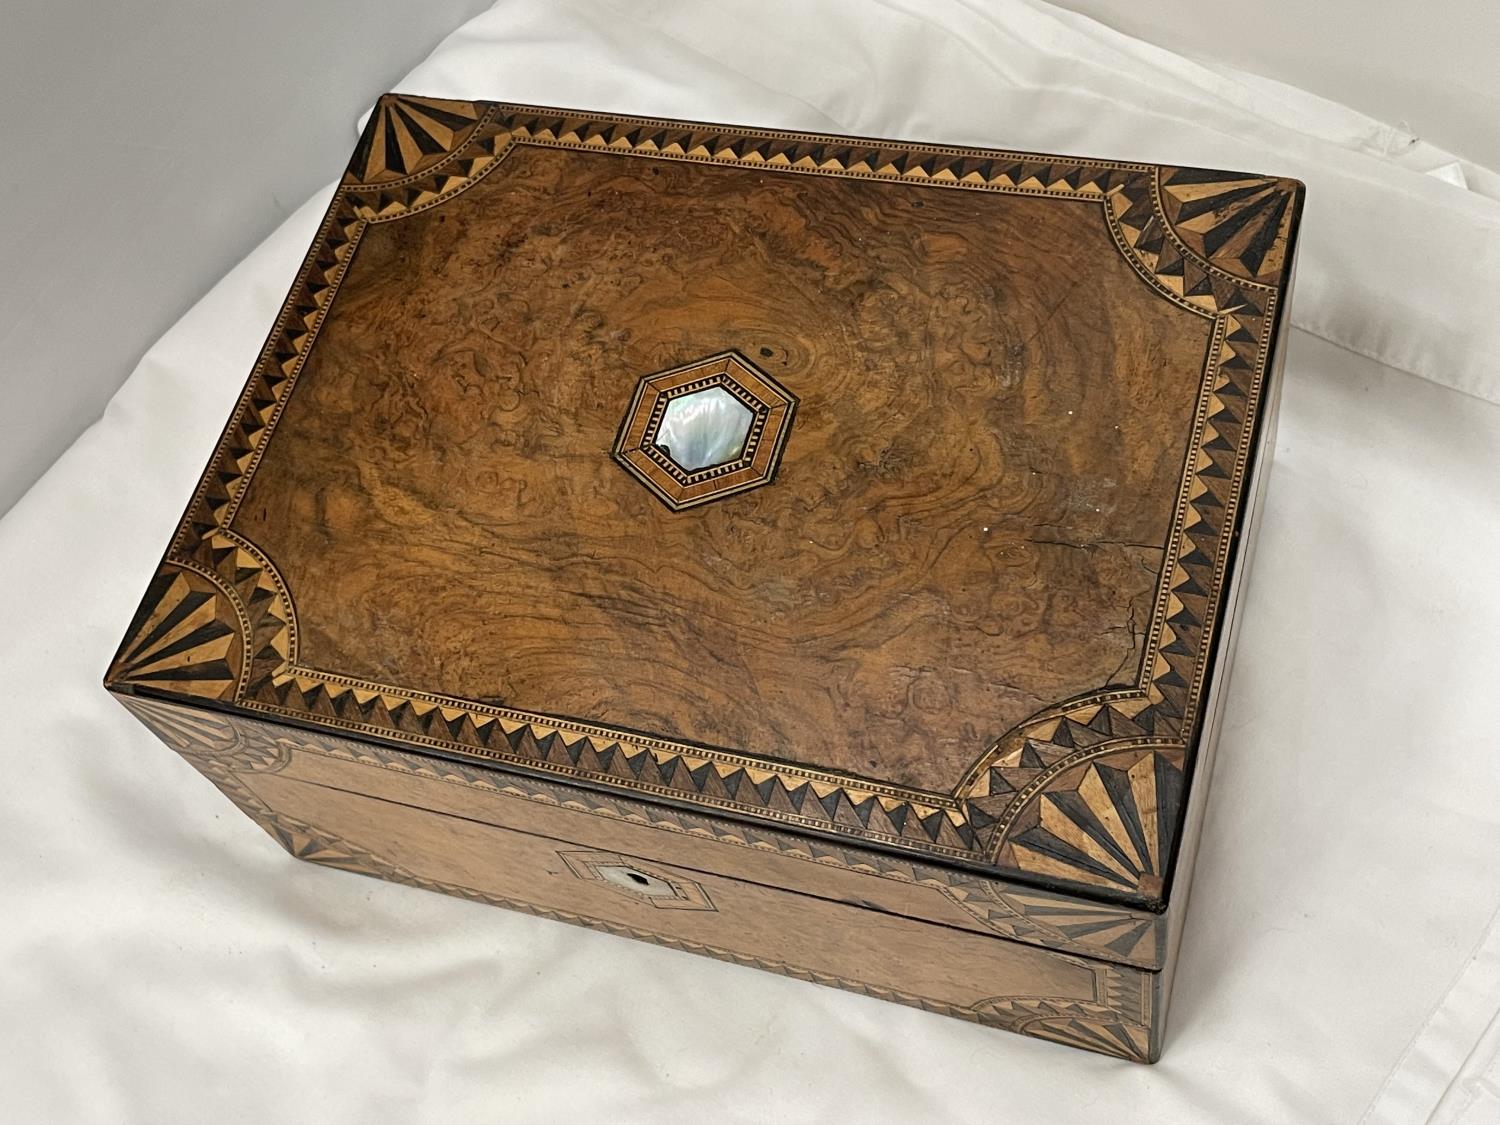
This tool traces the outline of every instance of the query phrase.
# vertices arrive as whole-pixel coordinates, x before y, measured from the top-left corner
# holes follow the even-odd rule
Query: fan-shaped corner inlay
[[[1066,770],[1051,780],[1024,808],[1007,835],[1000,859],[1007,865],[1040,874],[1157,900],[1161,899],[1184,788],[1183,753],[1180,748],[1132,748],[1108,753]]]
[[[1161,172],[1161,205],[1172,230],[1189,250],[1231,275],[1253,282],[1273,282],[1282,272],[1294,207],[1296,185],[1290,180],[1195,169],[1171,168]]]
[[[466,141],[479,122],[482,113],[473,103],[400,95],[388,95],[380,99],[350,164],[351,173],[358,183],[375,184],[419,173],[455,151]]]
[[[159,574],[150,587],[135,629],[124,645],[109,675],[110,683],[150,688],[211,699],[225,699],[231,696],[243,665],[243,646],[234,609],[227,598],[209,579],[191,570],[171,568]]]

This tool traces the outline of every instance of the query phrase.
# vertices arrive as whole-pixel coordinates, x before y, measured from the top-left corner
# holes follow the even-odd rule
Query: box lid
[[[1160,909],[1177,847],[1262,426],[1274,338],[1284,309],[1302,185],[1270,176],[822,136],[387,94],[378,105],[216,451],[107,678],[111,689],[202,703],[884,848],[1117,903]]]

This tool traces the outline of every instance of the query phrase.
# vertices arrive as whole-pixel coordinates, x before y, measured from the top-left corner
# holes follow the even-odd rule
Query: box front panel
[[[559,838],[755,883],[1086,957],[1151,970],[1162,968],[1167,917],[1129,908],[1089,902],[848,845],[842,845],[526,777],[317,732],[288,728],[242,717],[205,716],[155,699],[125,698],[126,705],[173,747],[192,755],[204,753],[206,724],[217,724],[217,754],[325,788],[350,791],[523,832]],[[190,741],[180,733],[186,720],[193,721]]]
[[[999,938],[931,887],[906,883],[904,893],[946,902],[953,912],[943,925],[900,916],[860,892],[839,900],[706,870],[695,861],[734,855],[751,860],[750,871],[774,880],[781,866],[753,867],[766,853],[587,814],[575,808],[454,786],[315,753],[296,731],[247,742],[224,716],[127,697],[126,704],[294,855],[313,861],[754,966],[1052,1040],[1137,1060],[1154,1058],[1153,1015],[1159,974]],[[844,886],[879,896],[903,887],[902,883],[847,870]],[[473,796],[443,813],[430,808],[433,787]],[[662,840],[676,843],[675,863],[658,858]],[[352,781],[371,782],[362,793],[336,786]],[[804,862],[800,866],[823,872],[826,865]]]

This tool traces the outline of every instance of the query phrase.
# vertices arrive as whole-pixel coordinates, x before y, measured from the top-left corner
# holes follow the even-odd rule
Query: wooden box
[[[222,437],[107,676],[107,688],[294,856],[731,960],[1139,1061],[1158,1056],[1254,508],[1273,441],[1278,327],[1285,316],[1302,185],[1278,177],[715,126],[393,95],[380,101]]]

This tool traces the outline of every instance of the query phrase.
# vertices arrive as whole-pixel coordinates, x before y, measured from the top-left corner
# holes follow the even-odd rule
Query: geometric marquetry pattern
[[[1028,998],[1006,997],[982,1001],[976,1006],[999,1026],[1032,1036],[1136,1061],[1149,1061],[1154,1055],[1150,1028],[1153,1023],[1153,996],[1148,977],[1115,973],[1097,974],[1093,1001],[1038,997]]]
[[[156,688],[208,699],[230,699],[243,667],[241,635],[230,602],[209,576],[181,567],[163,570],[153,580],[111,668],[110,680],[135,687]]]
[[[1148,639],[1142,686],[1135,690],[1113,690],[1043,712],[1003,736],[969,771],[960,790],[969,798],[970,820],[999,866],[1123,893],[1132,901],[1157,902],[1170,861],[1175,819],[1161,822],[1166,837],[1164,856],[1149,870],[1132,865],[1123,872],[1057,847],[1045,853],[1015,844],[1011,837],[1037,815],[1033,803],[1039,791],[1051,785],[1067,786],[1064,776],[1070,764],[1112,749],[1148,748],[1173,756],[1178,771],[1161,774],[1179,784],[1186,756],[1186,741],[1199,709],[1233,527],[1236,522],[1254,420],[1258,381],[1264,369],[1269,311],[1275,296],[1266,297],[1267,316],[1252,317],[1248,308],[1218,316],[1195,426],[1195,434]],[[1162,793],[1155,799],[1164,804],[1181,800],[1176,793]]]
[[[482,113],[475,104],[403,95],[393,95],[380,98],[350,162],[350,174],[361,183],[375,183],[398,179],[421,172],[461,147],[478,124]]]
[[[1293,210],[1293,198],[1282,180],[1197,169],[1165,169],[1160,181],[1161,202],[1166,221],[1188,249],[1237,277],[1253,281],[1274,282],[1281,273]]]
[[[989,1023],[1014,1032],[1070,1046],[1140,1062],[1150,1061],[1152,1057],[1152,1037],[1144,1009],[1150,998],[1141,996],[1143,989],[1118,987],[1110,990],[1121,1000],[1136,999],[1122,1009],[1109,1003],[1041,997],[1035,998],[1002,997],[981,1002],[976,1008]]]
[[[830,778],[768,762],[526,713],[413,695],[390,688],[289,666],[253,683],[242,705],[257,712],[315,716],[328,725],[355,733],[380,734],[552,773],[727,809],[755,809],[765,818],[788,824],[832,828],[867,838],[925,845],[928,850],[961,855],[973,850],[973,835],[954,801],[937,795],[924,801],[883,786]]]
[[[998,933],[1012,939],[1056,949],[1066,949],[1098,955],[1104,952],[1123,962],[1152,966],[1157,956],[1158,917],[1124,912],[1118,907],[1014,887],[1003,889],[992,880],[965,880],[960,877],[949,880],[942,890]]]
[[[947,147],[907,145],[390,95],[382,99],[290,293],[111,678],[122,685],[234,701],[240,708],[562,776],[950,859],[1009,877],[1088,887],[1100,899],[1156,908],[1172,859],[1181,785],[1196,725],[1286,270],[1297,186],[1291,181],[1216,172]],[[1147,636],[1140,681],[1046,709],[991,744],[952,793],[927,792],[430,694],[404,687],[360,682],[298,664],[293,599],[261,552],[233,532],[233,518],[365,227],[440,205],[498,168],[516,145],[562,147],[646,159],[746,166],[760,173],[843,176],[909,184],[920,190],[970,190],[1062,199],[1097,209],[1122,255],[1159,296],[1214,322],[1188,460]],[[162,653],[139,623],[162,607],[172,614],[194,597],[194,621],[239,629],[241,648],[201,633],[203,648]],[[1143,773],[1118,765],[1132,756],[1157,763]]]
[[[764,485],[774,476],[790,427],[797,400],[789,391],[739,353],[723,352],[683,366],[645,376],[639,381],[614,446],[615,461],[673,510],[681,510]],[[678,397],[718,387],[750,412],[752,421],[737,459],[688,471],[677,465],[658,443],[658,435],[669,404]]]
[[[189,509],[173,541],[170,558],[191,559],[197,555],[205,537],[228,529],[266,442],[321,325],[365,223],[355,215],[341,192],[328,212],[238,402],[210,466],[200,480]]]
[[[124,705],[167,746],[178,753],[189,757],[218,760],[232,753],[242,744],[241,729],[246,725],[214,712],[189,708],[137,695],[121,697]]]
[[[1183,799],[1183,751],[1133,748],[1106,754],[1069,767],[1017,809],[999,856],[1004,864],[1072,881],[1085,871],[1097,881],[1159,897],[1166,873],[1164,863]]]
[[[109,674],[110,681],[225,701],[242,695],[254,665],[286,662],[295,645],[295,625],[289,597],[273,567],[260,551],[233,532],[215,528],[201,535],[194,562],[167,560],[153,580]]]
[[[211,712],[192,710],[140,696],[130,696],[123,699],[128,709],[167,745],[214,777],[230,772],[274,772],[284,767],[299,747],[295,740],[273,728],[253,726],[237,718],[233,719]]]

